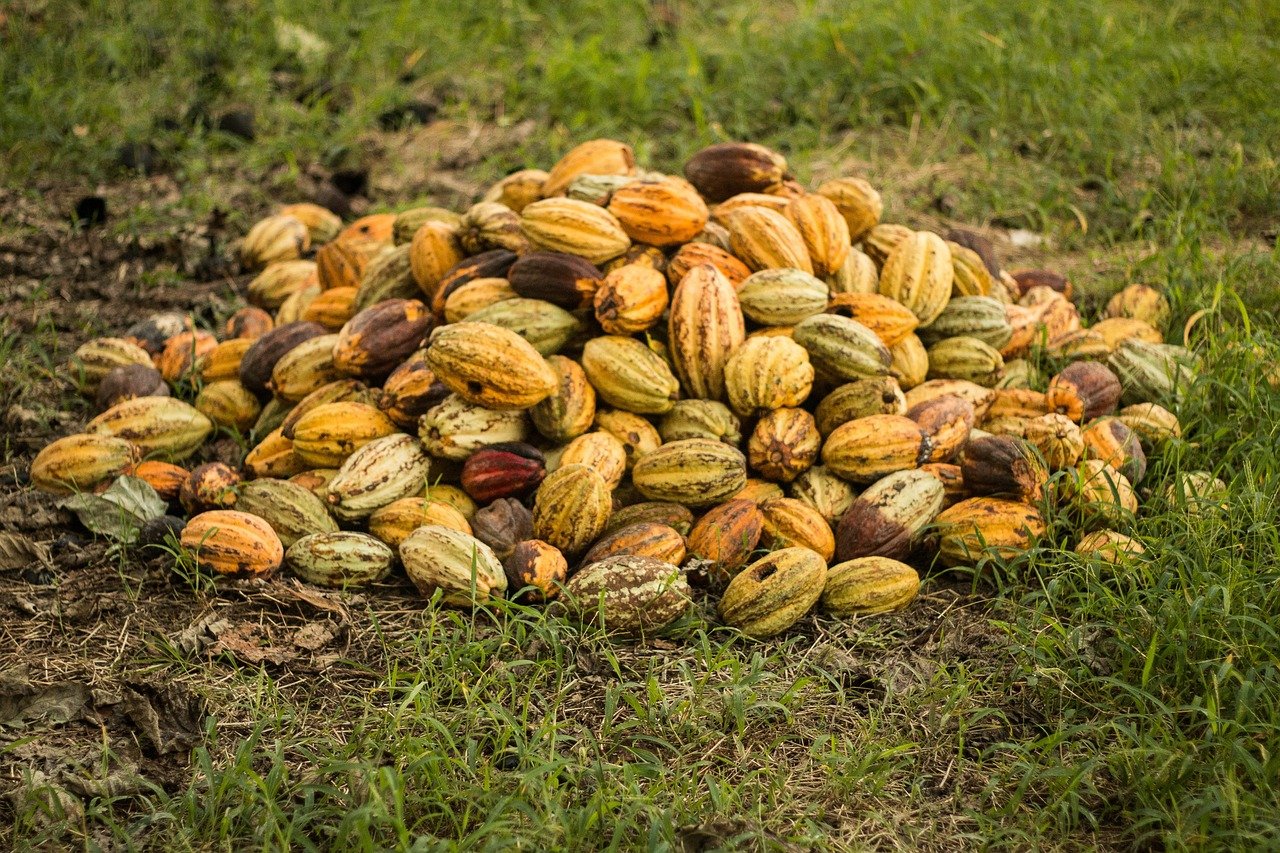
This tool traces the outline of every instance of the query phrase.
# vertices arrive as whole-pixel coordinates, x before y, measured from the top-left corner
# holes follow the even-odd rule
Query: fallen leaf
[[[259,626],[249,623],[241,623],[222,633],[209,651],[214,656],[225,653],[245,663],[258,666],[263,663],[284,664],[296,658],[297,653],[289,648],[283,648],[272,644],[270,638],[262,636]]]
[[[327,619],[316,622],[309,623],[294,633],[293,644],[302,649],[314,652],[329,644],[338,636],[339,628],[338,624],[332,620]]]
[[[89,688],[84,684],[63,683],[46,686],[10,685],[0,696],[0,725],[19,727],[38,721],[64,723],[79,718],[90,697]]]
[[[50,556],[48,550],[42,545],[21,534],[11,533],[0,533],[0,570],[21,570],[29,568],[34,564],[50,565]]]
[[[63,499],[57,506],[74,512],[87,529],[117,541],[128,543],[136,541],[143,524],[166,513],[167,504],[146,481],[134,477],[122,476],[100,495],[82,493]]]
[[[196,655],[215,642],[220,634],[231,628],[231,622],[212,613],[174,635],[169,636],[170,641],[175,647],[189,655]]]

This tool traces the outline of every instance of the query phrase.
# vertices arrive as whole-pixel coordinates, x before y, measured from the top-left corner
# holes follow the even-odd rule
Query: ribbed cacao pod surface
[[[685,244],[670,258],[665,273],[672,287],[677,286],[693,268],[704,264],[712,266],[736,288],[752,273],[749,268],[726,250],[714,244],[695,241]]]
[[[711,505],[727,499],[746,483],[746,459],[740,451],[721,442],[709,439],[687,439],[663,445],[639,458],[632,471],[632,481],[641,494],[651,500],[668,501],[692,507]]]
[[[1066,481],[1064,487],[1069,498],[1084,517],[1087,523],[1097,521],[1113,526],[1131,524],[1138,511],[1138,502],[1131,483],[1123,474],[1102,460],[1094,459],[1085,459],[1078,464]]]
[[[738,300],[744,315],[756,323],[766,326],[787,326],[824,311],[828,305],[829,293],[828,286],[819,278],[796,269],[766,269],[752,274],[737,289]]]
[[[1114,295],[1108,302],[1104,311],[1104,316],[1110,318],[1125,318],[1143,321],[1158,330],[1164,328],[1168,322],[1170,314],[1170,305],[1165,295],[1155,288],[1144,284],[1130,284]]]
[[[563,356],[553,355],[546,360],[557,377],[557,388],[552,394],[535,404],[529,411],[530,419],[539,433],[553,442],[568,442],[591,429],[596,413],[596,392],[579,363]]]
[[[292,572],[306,582],[319,586],[342,589],[357,588],[383,579],[389,574],[396,556],[390,547],[368,534],[352,531],[335,531],[310,534],[295,541],[286,551],[286,560]]]
[[[720,617],[727,624],[738,629],[752,639],[764,639],[782,633],[802,618],[819,599],[826,581],[827,565],[820,555],[806,548],[786,548],[772,553],[743,569],[728,585],[718,607]]]
[[[610,433],[622,443],[627,460],[627,469],[632,470],[639,458],[656,449],[663,443],[662,437],[652,423],[640,415],[616,409],[603,409],[597,411],[594,424],[597,429]]]
[[[84,344],[77,349],[71,358],[68,369],[72,377],[86,394],[93,394],[108,374],[116,368],[131,366],[154,368],[151,356],[144,348],[133,342],[120,338],[98,338]]]
[[[619,409],[638,414],[661,414],[670,410],[679,394],[679,384],[666,361],[638,340],[621,335],[606,335],[591,339],[583,348],[581,365],[589,381],[601,399]]]
[[[352,402],[372,405],[377,399],[369,388],[362,382],[352,379],[337,379],[318,388],[308,394],[290,408],[278,424],[283,436],[292,440],[297,422],[309,412],[318,407],[329,403]]]
[[[392,244],[396,215],[391,213],[368,214],[357,219],[344,227],[334,241],[359,240],[368,240],[388,245]]]
[[[657,427],[664,443],[691,438],[707,438],[722,441],[732,446],[738,446],[742,438],[742,425],[740,419],[724,404],[710,400],[678,400],[664,416]]]
[[[518,254],[528,250],[528,243],[521,230],[519,214],[499,202],[488,202],[483,201],[474,205],[463,214],[459,222],[457,235],[459,243],[466,254],[471,255],[494,249],[507,249]]]
[[[880,293],[904,305],[916,315],[922,327],[927,327],[941,314],[950,299],[954,277],[950,251],[945,242],[935,234],[921,231],[912,233],[901,241],[888,256],[881,271],[879,283]]]
[[[916,569],[901,562],[883,557],[870,556],[842,562],[829,568],[820,601],[823,609],[834,616],[843,617],[858,615],[870,615],[901,610],[910,604],[918,594],[920,580]]]
[[[930,441],[930,450],[928,462],[948,462],[964,446],[975,423],[974,411],[971,402],[959,396],[949,395],[931,399],[916,405],[907,411],[906,416],[917,423]]]
[[[812,274],[813,266],[803,239],[796,227],[780,213],[763,207],[747,206],[732,211],[725,216],[724,223],[729,232],[732,252],[754,271],[789,268]]]
[[[1121,472],[1134,485],[1139,484],[1145,475],[1147,467],[1146,457],[1136,433],[1118,418],[1110,417],[1094,421],[1082,431],[1085,458],[1100,460]]]
[[[1051,471],[1059,471],[1074,467],[1084,453],[1084,439],[1080,428],[1073,420],[1062,414],[1050,413],[1031,420],[1027,424],[1023,436],[1039,453]]]
[[[565,584],[560,599],[570,617],[582,622],[598,625],[608,631],[626,635],[651,634],[662,630],[685,614],[689,608],[692,598],[688,584],[678,567],[654,558],[634,555],[624,555],[606,558],[581,569]]]
[[[141,397],[119,403],[92,419],[85,427],[85,433],[112,436],[126,440],[141,450],[144,455],[155,456],[171,461],[180,461],[194,454],[213,431],[213,424],[210,419],[192,406],[180,400],[166,397]]]
[[[1136,539],[1112,530],[1102,530],[1089,533],[1081,538],[1074,549],[1075,553],[1100,559],[1113,565],[1121,565],[1145,553],[1145,547]]]
[[[521,213],[521,227],[531,246],[542,251],[562,252],[579,256],[594,264],[601,264],[622,254],[631,246],[631,241],[615,216],[606,209],[590,203],[567,198],[550,198],[527,205]]]
[[[543,197],[543,187],[550,174],[540,169],[522,169],[507,175],[491,186],[484,196],[484,200],[500,202],[519,212],[524,206]]]
[[[687,536],[694,522],[693,513],[686,507],[675,503],[655,501],[640,501],[615,510],[611,516],[602,535],[608,535],[624,527],[644,522],[658,524],[672,528],[683,536]]]
[[[602,533],[612,511],[609,486],[598,473],[584,465],[567,465],[556,470],[545,478],[535,494],[533,516],[533,528],[534,536],[556,547],[568,556],[576,557],[588,548]]]
[[[684,244],[695,238],[704,228],[710,216],[707,206],[693,186],[677,179],[658,181],[635,181],[615,191],[608,202],[608,208],[631,239],[639,243],[662,247]]]
[[[1037,509],[1026,504],[991,497],[974,497],[965,500],[943,511],[937,518],[939,557],[943,564],[948,566],[973,565],[986,558],[1011,559],[1028,549],[1045,530],[1044,520]]]
[[[780,482],[791,482],[816,462],[822,442],[814,417],[802,408],[781,408],[769,412],[760,418],[747,443],[747,454],[750,467],[764,478]]]
[[[423,351],[419,351],[397,366],[387,377],[377,398],[377,405],[397,426],[407,430],[413,430],[423,415],[450,394],[448,387],[437,380]]]
[[[725,365],[724,377],[729,405],[741,417],[764,413],[780,408],[799,406],[807,399],[812,388],[814,371],[808,351],[786,336],[750,338],[735,350]]]
[[[787,163],[782,155],[760,145],[742,142],[729,142],[712,145],[694,154],[685,165],[684,174],[702,196],[713,202],[720,202],[742,192],[762,192],[782,182],[787,172]]]
[[[256,340],[240,359],[239,378],[243,385],[255,394],[266,394],[276,364],[285,355],[306,340],[326,334],[326,330],[318,324],[307,322],[296,322],[279,326]]]
[[[213,509],[230,509],[237,504],[237,487],[240,482],[240,476],[226,464],[217,462],[201,465],[192,470],[179,490],[179,502],[190,516]]]
[[[816,314],[797,323],[792,334],[793,340],[808,352],[810,360],[816,369],[844,381],[888,375],[892,359],[888,349],[875,333],[855,320],[832,314]]]
[[[202,331],[185,331],[168,339],[159,355],[155,359],[155,365],[167,382],[175,384],[189,378],[194,372],[199,362],[217,346],[216,338],[212,334]]]
[[[1029,443],[1022,439],[1009,436],[989,436],[971,440],[966,445],[961,467],[966,488],[975,496],[1004,496],[1027,503],[1036,503],[1043,497],[1048,478],[1048,471],[1040,457]]]
[[[1122,394],[1120,381],[1113,372],[1104,365],[1094,362],[1076,362],[1066,367],[1051,379],[1047,392],[1047,405],[1051,411],[1065,416],[1077,423],[1083,423],[1114,412]]]
[[[582,558],[580,566],[585,567],[604,559],[625,555],[650,557],[677,566],[683,564],[686,554],[686,540],[679,532],[667,525],[654,522],[638,522],[606,534],[597,540]]]
[[[233,341],[255,341],[274,328],[275,324],[270,315],[258,307],[246,306],[229,316],[223,328],[224,344]]]
[[[919,425],[907,417],[895,415],[872,415],[848,422],[835,429],[828,437],[821,454],[822,463],[838,475],[856,483],[872,483],[889,474],[915,468],[928,461],[931,453],[931,442]]]
[[[518,542],[503,562],[508,584],[508,590],[519,600],[531,603],[543,603],[558,597],[568,575],[568,562],[558,549],[543,541],[533,539]]]
[[[817,510],[802,501],[787,497],[778,497],[763,501],[758,505],[763,518],[762,542],[770,551],[793,547],[805,547],[817,553],[828,562],[835,554],[835,542],[831,526]]]
[[[407,574],[422,596],[429,598],[439,594],[442,605],[459,608],[471,608],[503,595],[507,588],[507,578],[502,564],[491,548],[472,536],[438,525],[426,525],[416,529],[399,545],[399,555]]]
[[[836,475],[824,466],[816,465],[801,473],[792,483],[789,490],[790,496],[807,504],[819,512],[829,525],[834,526],[850,507],[857,496],[857,492],[851,484]]]
[[[156,460],[147,460],[130,467],[124,473],[147,482],[161,498],[171,503],[177,500],[182,486],[186,481],[189,474],[187,470],[177,465]]]
[[[622,142],[609,139],[594,139],[577,145],[564,155],[549,171],[541,187],[541,195],[546,198],[561,195],[575,178],[584,174],[611,175],[632,175],[636,167],[634,154],[630,146]]]
[[[433,314],[440,317],[444,314],[446,301],[456,290],[470,282],[479,279],[494,278],[505,279],[517,258],[516,253],[503,249],[495,249],[461,260],[443,274],[436,286],[432,289],[430,307]]]
[[[818,187],[817,192],[831,201],[845,219],[851,242],[857,242],[879,223],[883,208],[883,201],[880,194],[864,179],[851,177],[828,180]]]
[[[604,480],[610,489],[618,488],[627,470],[627,453],[622,441],[610,433],[602,430],[596,430],[575,438],[561,449],[559,460],[559,466],[579,464],[585,465],[596,471]]]
[[[240,243],[240,261],[246,269],[260,269],[275,262],[299,258],[310,247],[310,231],[304,223],[292,216],[277,215],[267,217],[254,224]]]
[[[344,325],[338,335],[333,348],[333,362],[336,369],[345,375],[375,381],[383,379],[422,345],[433,320],[425,305],[417,300],[391,299],[377,304],[360,312]]]
[[[909,309],[893,300],[875,293],[836,293],[831,296],[826,312],[852,318],[872,331],[886,347],[891,349],[913,334],[918,325],[918,319]]]
[[[730,358],[745,340],[745,322],[735,287],[718,268],[710,264],[700,264],[692,267],[678,283],[671,299],[668,326],[668,343],[672,364],[684,390],[690,397],[723,401],[725,397],[725,370]]]
[[[816,275],[822,277],[830,276],[842,267],[851,249],[851,241],[848,224],[838,207],[829,199],[820,194],[807,194],[792,200],[781,212],[796,227],[805,245]]]
[[[250,304],[268,311],[277,311],[281,309],[300,293],[313,288],[319,293],[318,268],[314,262],[302,260],[290,260],[270,264],[255,277],[246,288],[246,299]],[[278,317],[276,323],[280,322]]]
[[[266,577],[276,571],[284,560],[284,549],[281,541],[266,521],[253,515],[233,510],[213,510],[197,515],[191,519],[183,530],[180,539],[182,547],[193,554],[196,564],[201,568],[226,577]]]
[[[78,434],[57,439],[43,448],[32,462],[29,473],[32,484],[38,489],[53,494],[72,494],[79,491],[90,491],[96,486],[122,475],[141,459],[141,450],[124,438],[109,435],[89,434]]]
[[[420,492],[428,481],[430,460],[423,446],[416,437],[399,432],[373,439],[357,448],[340,464],[337,474],[330,480],[326,495],[326,501],[332,514],[340,520],[349,522],[365,518],[380,508]]]
[[[325,504],[315,493],[298,483],[272,478],[264,478],[241,483],[237,488],[237,510],[257,516],[268,523],[286,548],[302,538],[311,534],[336,532],[339,526],[330,515]]]
[[[438,328],[431,336],[427,356],[433,372],[452,391],[468,402],[496,410],[525,409],[541,401],[557,389],[557,377],[544,358],[526,341],[512,331],[488,324],[463,322]]]
[[[1146,445],[1155,448],[1167,441],[1182,437],[1181,425],[1176,415],[1158,404],[1152,403],[1140,403],[1122,408],[1116,416],[1134,431]]]
[[[843,265],[837,270],[825,278],[833,295],[846,294],[855,295],[879,295],[879,272],[875,263],[870,256],[856,247],[850,250]]]
[[[305,340],[283,355],[275,364],[266,388],[283,401],[296,403],[318,389],[341,378],[343,374],[334,364],[334,346],[340,337],[335,334],[325,334]]]
[[[966,380],[949,380],[943,379],[927,381],[907,391],[904,396],[908,409],[913,408],[928,400],[943,396],[952,395],[958,396],[968,401],[973,407],[976,421],[980,421],[985,418],[996,398],[996,391]]]
[[[443,459],[464,460],[477,449],[493,444],[524,441],[528,434],[528,418],[522,410],[495,410],[472,404],[452,393],[420,418],[418,434],[430,454]]]
[[[910,470],[893,473],[877,481],[854,500],[837,524],[835,533],[836,557],[841,562],[872,555],[899,560],[908,558],[927,525],[931,524],[943,508],[946,490],[941,480],[927,471]]]
[[[369,533],[393,549],[398,549],[399,545],[417,528],[427,525],[441,526],[469,535],[473,535],[473,528],[462,513],[453,506],[442,501],[419,497],[410,497],[397,500],[374,511],[368,518],[367,525]]]
[[[355,402],[335,402],[318,406],[299,419],[293,428],[293,450],[306,465],[312,467],[338,467],[359,449],[373,440],[389,436],[397,432],[395,426],[386,416],[371,405]]]
[[[506,276],[515,292],[522,297],[543,300],[572,311],[591,305],[596,291],[605,277],[593,263],[576,255],[560,252],[527,252],[512,264]]]

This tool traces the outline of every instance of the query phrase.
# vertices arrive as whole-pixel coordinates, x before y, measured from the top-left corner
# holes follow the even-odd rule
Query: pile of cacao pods
[[[808,191],[791,178],[782,155],[749,142],[712,145],[690,158],[681,177],[639,170],[627,144],[596,139],[570,150],[552,169],[511,173],[464,213],[426,206],[344,222],[316,204],[293,204],[254,224],[239,245],[248,303],[215,332],[170,315],[148,318],[120,337],[96,339],[79,348],[69,368],[101,410],[83,429],[44,448],[30,469],[34,485],[55,493],[101,489],[120,476],[138,477],[191,516],[179,538],[201,568],[226,576],[265,576],[285,566],[307,582],[342,588],[374,584],[400,566],[423,595],[463,608],[507,595],[630,634],[658,630],[685,614],[696,586],[717,597],[719,618],[751,637],[776,636],[817,605],[837,617],[897,610],[917,596],[920,569],[979,565],[1033,548],[1052,512],[1077,524],[1079,552],[1119,563],[1144,549],[1122,530],[1135,512],[1148,452],[1181,433],[1171,407],[1198,369],[1194,353],[1163,341],[1170,306],[1159,289],[1136,283],[1117,292],[1098,323],[1083,326],[1066,277],[1044,270],[1005,272],[988,240],[969,230],[942,235],[881,222],[882,198],[864,179],[839,177]],[[214,435],[234,435],[246,450],[239,469],[218,461],[183,468]],[[1179,481],[1177,501],[1212,500],[1222,484],[1201,473]]]

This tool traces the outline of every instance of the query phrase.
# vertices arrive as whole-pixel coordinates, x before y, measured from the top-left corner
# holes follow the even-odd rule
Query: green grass
[[[10,13],[0,58],[0,183],[31,199],[44,187],[122,181],[114,150],[125,141],[153,141],[184,194],[182,202],[143,201],[111,226],[116,236],[148,235],[203,218],[230,198],[250,204],[240,222],[295,192],[302,169],[360,164],[377,115],[417,93],[439,100],[444,118],[510,125],[532,118],[534,133],[465,172],[481,182],[523,165],[548,165],[574,141],[602,134],[626,139],[653,166],[675,170],[690,152],[717,139],[753,138],[785,150],[803,181],[848,169],[868,174],[885,190],[888,220],[969,222],[1041,231],[1054,242],[1040,260],[1069,270],[1094,305],[1128,280],[1166,284],[1174,306],[1171,339],[1204,307],[1194,338],[1211,368],[1179,407],[1186,435],[1152,460],[1135,529],[1149,557],[1118,571],[1074,556],[1065,533],[953,608],[943,590],[909,617],[820,624],[782,641],[751,645],[694,617],[671,635],[673,648],[629,648],[514,606],[487,621],[439,611],[354,613],[368,644],[312,680],[188,656],[158,639],[129,666],[202,686],[215,712],[181,785],[86,800],[84,816],[62,814],[36,794],[12,807],[14,843],[142,844],[169,849],[303,848],[524,849],[675,848],[709,838],[728,848],[1273,848],[1280,844],[1280,508],[1280,392],[1270,384],[1280,303],[1278,14],[1267,0],[1205,4],[1067,0],[1041,6],[980,0],[844,3],[678,2],[682,23],[653,47],[645,2],[496,2],[462,10],[442,2],[240,2],[21,3],[39,14]],[[69,351],[49,320],[24,335],[0,333],[0,356],[12,371],[2,399],[24,404]],[[1209,469],[1230,484],[1230,513],[1191,517],[1162,497],[1177,472]],[[186,115],[237,104],[257,110],[259,137],[250,144],[184,121]],[[309,65],[275,45],[275,17],[305,25],[334,46],[326,60]],[[399,79],[407,55],[421,48],[412,81]],[[295,99],[324,81],[328,95]]]

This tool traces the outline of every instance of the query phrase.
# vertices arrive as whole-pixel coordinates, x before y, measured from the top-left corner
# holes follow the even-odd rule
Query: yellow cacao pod
[[[667,501],[688,506],[705,506],[726,500],[742,488],[746,481],[746,460],[740,451],[719,441],[694,438],[665,444],[639,458],[632,471],[632,481],[641,494],[650,500]]]
[[[587,202],[565,198],[549,198],[529,205],[521,213],[521,228],[532,246],[545,251],[562,252],[582,257],[594,264],[600,264],[624,254],[632,243],[616,218],[606,209]]]
[[[154,455],[170,461],[179,461],[193,454],[213,431],[213,424],[208,417],[187,403],[167,397],[142,397],[119,403],[91,420],[85,427],[86,433],[113,436],[124,439],[135,445],[147,456]]]
[[[801,234],[791,222],[780,213],[759,206],[747,206],[732,211],[725,216],[724,223],[729,232],[732,252],[754,271],[775,268],[793,268],[811,274],[815,271]]]
[[[561,467],[546,476],[535,493],[533,520],[535,537],[557,548],[568,556],[575,556],[586,550],[603,532],[612,509],[610,490],[604,479],[595,471],[584,465],[573,464]]]
[[[843,617],[891,612],[903,609],[917,596],[920,584],[919,576],[915,569],[901,562],[883,557],[871,556],[848,561],[830,567],[820,601],[823,608],[832,615]]]
[[[737,294],[730,280],[711,264],[700,264],[691,268],[678,284],[671,301],[668,326],[668,344],[674,368],[687,395],[699,399],[723,400],[725,393],[725,368],[732,354],[745,341],[745,324]]]
[[[600,397],[614,407],[639,414],[660,414],[670,410],[679,393],[679,384],[665,360],[639,341],[628,337],[611,335],[594,338],[586,343],[582,355],[582,369]]]
[[[55,440],[40,451],[32,462],[29,474],[32,484],[40,490],[54,494],[71,494],[78,491],[89,491],[101,483],[114,479],[130,470],[141,458],[141,451],[127,440],[108,435],[76,434]]]
[[[495,410],[525,409],[541,401],[557,389],[557,377],[544,358],[526,341],[514,332],[491,324],[463,322],[438,328],[431,336],[427,357],[435,376],[452,391],[469,402]]]
[[[922,326],[928,326],[942,312],[951,296],[954,276],[949,247],[941,238],[929,232],[914,232],[897,245],[888,257],[881,271],[879,285],[880,293],[904,305],[916,315]]]
[[[825,560],[810,549],[796,547],[776,551],[748,566],[735,576],[726,589],[718,607],[721,620],[757,640],[772,637],[792,627],[819,600],[826,582],[827,568]]]

